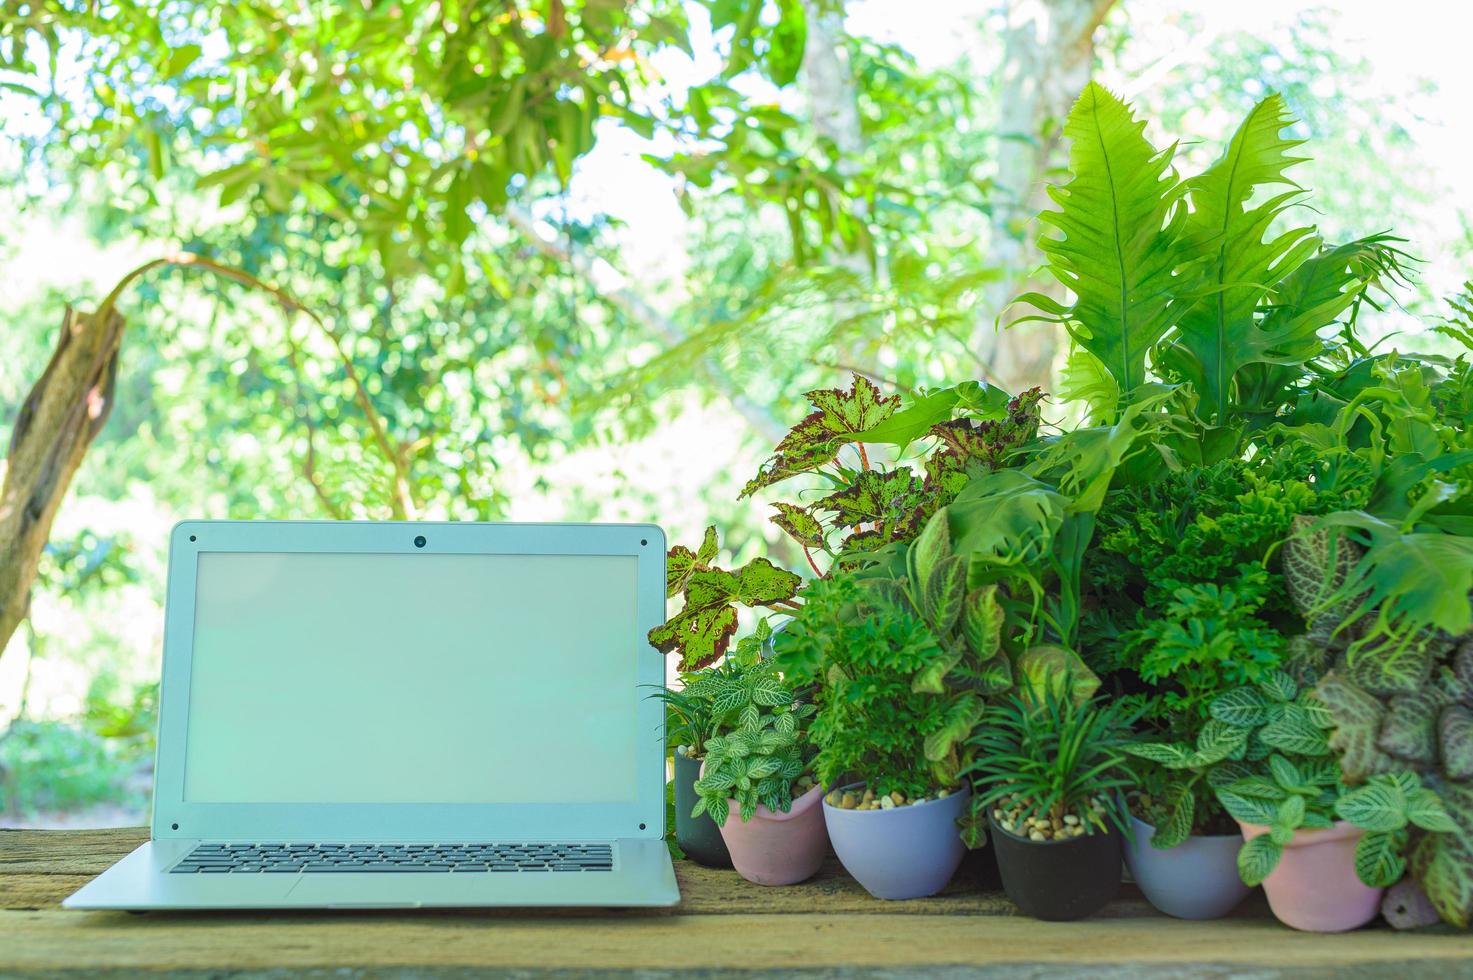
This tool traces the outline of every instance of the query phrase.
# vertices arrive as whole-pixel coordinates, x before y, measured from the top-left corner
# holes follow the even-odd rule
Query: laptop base
[[[62,907],[83,910],[352,909],[507,907],[658,907],[678,904],[679,894],[667,845],[661,840],[627,839],[613,842],[616,857],[613,870],[604,872],[446,873],[441,872],[381,873],[300,872],[295,874],[171,874],[169,870],[200,842],[191,840],[149,841],[65,900]]]

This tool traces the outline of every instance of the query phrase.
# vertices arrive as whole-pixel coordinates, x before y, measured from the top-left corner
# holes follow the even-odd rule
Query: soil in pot
[[[995,850],[1003,887],[1010,899],[1026,914],[1046,921],[1067,921],[1079,919],[1099,911],[1116,896],[1122,878],[1122,835],[1114,828],[1091,827],[1091,833],[1077,817],[1056,837],[1044,838],[1042,829],[1030,829],[1013,821],[1014,831],[1003,828],[996,813],[1008,820],[1008,814],[995,809],[987,815],[990,831],[989,847]],[[1030,836],[1019,835],[1025,829]]]
[[[677,750],[674,754],[674,770],[677,844],[688,858],[706,866],[721,868],[733,867],[730,856],[717,824],[705,813],[692,817],[691,813],[699,800],[693,785],[699,777],[702,760],[689,757]]]
[[[1164,849],[1151,846],[1155,827],[1133,816],[1134,839],[1125,843],[1125,860],[1135,881],[1152,905],[1166,914],[1185,919],[1204,920],[1224,916],[1240,903],[1251,890],[1238,875],[1236,859],[1243,840],[1240,834],[1192,836],[1174,848]]]
[[[1384,889],[1370,887],[1361,882],[1355,871],[1354,851],[1364,831],[1342,821],[1327,829],[1299,830],[1284,848],[1279,863],[1263,883],[1271,909],[1281,922],[1300,930],[1319,932],[1340,932],[1357,928],[1370,922],[1378,914]],[[1241,824],[1244,839],[1251,839],[1270,831],[1265,825]]]
[[[883,899],[907,899],[931,896],[946,886],[966,853],[956,821],[966,812],[970,799],[970,788],[964,787],[921,800],[908,800],[900,794],[878,798],[860,783],[831,791],[824,799],[825,820],[834,849],[847,871],[873,896]]]
[[[729,801],[730,812],[720,831],[736,870],[747,880],[764,885],[788,885],[803,881],[815,874],[827,856],[829,844],[825,823],[821,787],[815,786],[793,800],[789,812],[775,812],[759,804],[751,821],[741,821],[737,801]]]

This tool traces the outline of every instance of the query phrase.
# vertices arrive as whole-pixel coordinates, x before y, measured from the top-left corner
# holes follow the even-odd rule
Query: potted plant
[[[956,596],[942,594],[940,582],[932,587],[930,605],[914,601],[923,593],[904,581],[869,578],[842,569],[804,589],[804,605],[784,632],[776,655],[794,677],[814,679],[817,710],[811,729],[819,778],[829,789],[824,801],[825,819],[834,848],[845,868],[870,894],[883,899],[907,899],[932,895],[946,886],[966,853],[957,821],[966,813],[970,792],[959,773],[968,760],[965,741],[983,710],[985,695],[1007,689],[1010,683],[1007,658],[1000,655],[1001,612],[992,586],[967,596],[961,575],[950,577]],[[922,612],[952,601],[954,613],[944,624]]]
[[[731,868],[731,859],[718,828],[707,813],[693,814],[698,799],[694,786],[704,759],[704,745],[715,733],[716,713],[712,699],[710,679],[730,676],[741,670],[736,661],[728,660],[719,665],[680,674],[680,689],[659,688],[650,695],[661,700],[667,707],[666,736],[672,760],[675,839],[682,855],[710,867]]]
[[[1305,931],[1336,932],[1357,928],[1377,916],[1384,889],[1402,878],[1411,828],[1442,834],[1456,829],[1438,794],[1423,785],[1417,775],[1404,770],[1371,775],[1362,786],[1348,788],[1327,736],[1335,720],[1311,688],[1302,688],[1287,671],[1270,671],[1260,683],[1231,690],[1212,701],[1213,724],[1204,729],[1195,746],[1162,742],[1134,750],[1171,768],[1203,770],[1223,806],[1240,825],[1244,841],[1236,858],[1241,879],[1250,886],[1262,883],[1277,919]]]
[[[731,859],[719,829],[700,804],[694,785],[700,774],[707,742],[732,720],[733,707],[716,703],[716,695],[744,676],[760,658],[761,645],[772,635],[765,620],[758,623],[756,635],[739,642],[735,658],[726,655],[737,629],[738,606],[788,608],[802,580],[760,557],[733,571],[715,565],[719,550],[717,528],[708,526],[696,551],[677,544],[667,554],[666,598],[683,595],[685,605],[675,616],[649,632],[649,642],[662,652],[677,652],[682,688],[675,690],[660,687],[651,694],[667,705],[667,744],[671,745],[676,844],[686,856],[713,867],[731,867]]]
[[[755,656],[738,671],[702,679],[719,714],[713,734],[704,744],[705,758],[694,786],[697,800],[691,815],[708,814],[719,829],[735,869],[747,880],[764,885],[788,885],[810,878],[823,863],[829,849],[819,788],[812,772],[813,751],[805,726],[814,706],[800,702],[773,662]]]
[[[1118,702],[1084,701],[1049,688],[1033,699],[1015,695],[989,710],[969,743],[975,759],[970,768],[975,787],[973,810],[987,822],[1006,894],[1024,912],[1042,920],[1063,921],[1078,919],[1100,910],[1117,894],[1121,878],[1122,837],[1129,833],[1122,791],[1134,785],[1130,760],[1122,750],[1129,737],[1130,718]]]

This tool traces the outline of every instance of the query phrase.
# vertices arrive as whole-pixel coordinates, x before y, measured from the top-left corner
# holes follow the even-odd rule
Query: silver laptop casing
[[[274,804],[200,803],[184,800],[184,757],[188,717],[198,554],[209,551],[395,554],[628,555],[637,557],[637,619],[642,632],[665,621],[665,536],[655,525],[287,521],[185,521],[171,533],[154,802],[150,840],[62,903],[71,909],[380,908],[508,906],[671,906],[680,899],[664,834],[665,801],[664,712],[660,700],[644,697],[645,686],[664,683],[664,656],[641,643],[637,668],[637,724],[650,737],[640,742],[633,803],[465,804],[392,803]],[[170,874],[169,869],[200,842],[381,843],[548,842],[611,842],[615,853],[612,872],[426,873]]]

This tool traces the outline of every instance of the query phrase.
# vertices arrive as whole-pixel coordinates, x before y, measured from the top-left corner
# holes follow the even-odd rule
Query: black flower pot
[[[1116,828],[1059,841],[1032,841],[1002,829],[989,815],[990,847],[995,850],[1003,887],[1010,899],[1027,915],[1046,921],[1068,921],[1083,918],[1100,910],[1117,895],[1122,875],[1122,837]]]
[[[687,857],[703,865],[720,868],[732,868],[732,862],[718,826],[704,813],[697,817],[690,816],[698,800],[693,784],[699,778],[701,761],[689,758],[677,752],[674,756],[674,772],[677,843]]]

